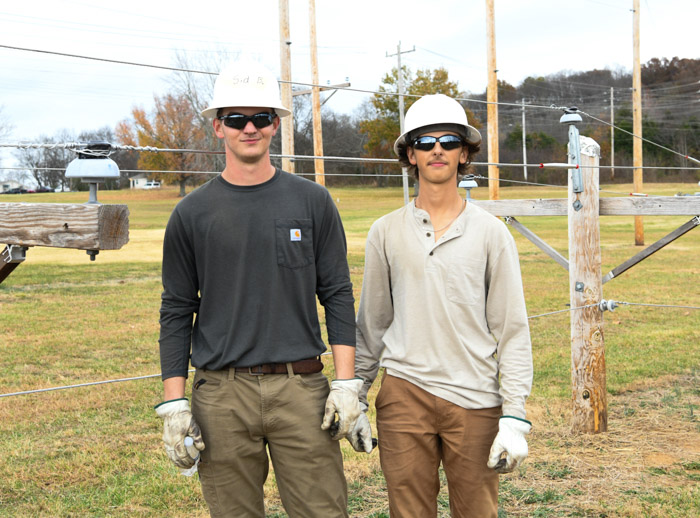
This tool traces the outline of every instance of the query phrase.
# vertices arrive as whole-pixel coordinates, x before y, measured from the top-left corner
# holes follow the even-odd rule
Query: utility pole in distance
[[[614,125],[615,121],[614,116],[614,88],[610,86],[610,102],[611,136],[611,180],[614,180],[615,172],[614,165],[615,167],[615,155],[614,148],[615,144],[614,133]]]
[[[488,71],[487,98],[487,129],[488,151],[488,163],[495,164],[499,162],[498,122],[498,109],[497,76],[495,42],[494,0],[486,0],[487,34],[487,67]],[[489,189],[489,200],[499,200],[499,170],[497,165],[488,165]]]
[[[291,44],[289,22],[289,11],[288,0],[279,0],[280,45],[281,75],[282,82],[281,87],[281,98],[283,105],[287,107],[292,113],[287,117],[281,118],[282,136],[282,154],[289,156],[294,154],[294,136],[291,72],[291,53],[290,48]],[[294,173],[294,164],[290,158],[282,158],[282,169],[290,173]]]
[[[633,0],[634,17],[634,36],[633,40],[634,44],[633,85],[633,164],[634,168],[633,177],[634,192],[643,193],[643,150],[642,131],[642,112],[640,50],[640,4],[639,0]],[[644,235],[643,218],[640,216],[635,216],[635,245],[640,246],[644,245]]]
[[[525,102],[525,97],[522,100],[522,141],[523,161],[524,181],[527,181],[528,177],[527,167],[526,134],[526,125]]]
[[[313,136],[314,156],[323,156],[322,118],[321,115],[320,90],[318,86],[313,86],[312,89],[312,108]],[[318,85],[319,81],[317,50],[316,28],[315,5],[315,0],[309,0],[309,17],[311,56],[312,84]],[[318,183],[325,186],[325,165],[323,159],[314,159],[315,180]]]
[[[399,41],[396,54],[390,54],[386,53],[386,57],[390,57],[397,56],[398,62],[397,79],[398,77],[399,110],[400,134],[403,134],[404,128],[404,102],[403,93],[404,95],[402,70],[401,59],[401,53],[415,52],[415,46],[410,50],[401,52],[401,42]],[[402,176],[404,199],[404,203],[405,205],[409,203],[408,185],[408,173],[407,168],[403,167],[402,170]]]

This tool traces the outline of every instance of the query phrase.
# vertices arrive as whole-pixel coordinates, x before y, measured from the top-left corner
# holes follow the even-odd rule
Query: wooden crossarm
[[[600,208],[598,213],[602,216],[654,216],[685,215],[692,216],[700,214],[700,197],[685,196],[687,197],[614,197],[600,198],[599,202]],[[529,200],[470,200],[474,203],[496,216],[502,217],[513,216],[567,216],[569,201],[565,199],[531,199]]]
[[[76,204],[0,203],[0,243],[21,246],[40,246],[89,250],[118,250],[128,242],[129,212],[127,205]]]

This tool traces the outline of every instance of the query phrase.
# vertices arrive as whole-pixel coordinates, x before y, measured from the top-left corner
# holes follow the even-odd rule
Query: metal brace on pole
[[[519,222],[515,217],[507,216],[505,219],[506,223],[516,229],[520,233],[562,266],[565,270],[569,271],[569,261],[565,258],[554,249],[526,227]]]
[[[579,138],[579,132],[575,124],[582,121],[582,117],[578,113],[578,107],[572,107],[564,110],[565,114],[560,118],[560,123],[569,125],[568,135],[569,137],[569,155],[576,167],[569,169],[572,180],[572,188],[574,193],[579,193],[583,192],[583,187],[580,166],[581,162]]]
[[[700,215],[695,217],[659,240],[612,270],[601,279],[603,284],[618,276],[640,262],[696,227],[700,224]]]
[[[0,283],[2,283],[12,272],[18,265],[26,259],[26,255],[27,247],[15,245],[6,245],[2,252],[0,254]]]

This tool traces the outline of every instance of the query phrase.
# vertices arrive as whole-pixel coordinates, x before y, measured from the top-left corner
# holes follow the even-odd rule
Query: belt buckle
[[[250,375],[257,376],[263,376],[265,372],[262,372],[262,365],[252,367],[248,367],[248,372]],[[253,369],[258,369],[258,371],[254,373]]]

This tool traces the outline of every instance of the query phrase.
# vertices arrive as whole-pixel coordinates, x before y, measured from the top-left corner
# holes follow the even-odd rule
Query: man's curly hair
[[[411,174],[417,179],[419,178],[419,174],[417,166],[410,163],[407,155],[408,143],[405,141],[397,145],[399,161],[400,165],[407,168],[410,174]],[[480,145],[471,144],[463,141],[463,145],[467,150],[467,160],[465,164],[460,163],[457,172],[458,177],[467,174],[474,156],[480,151]]]

